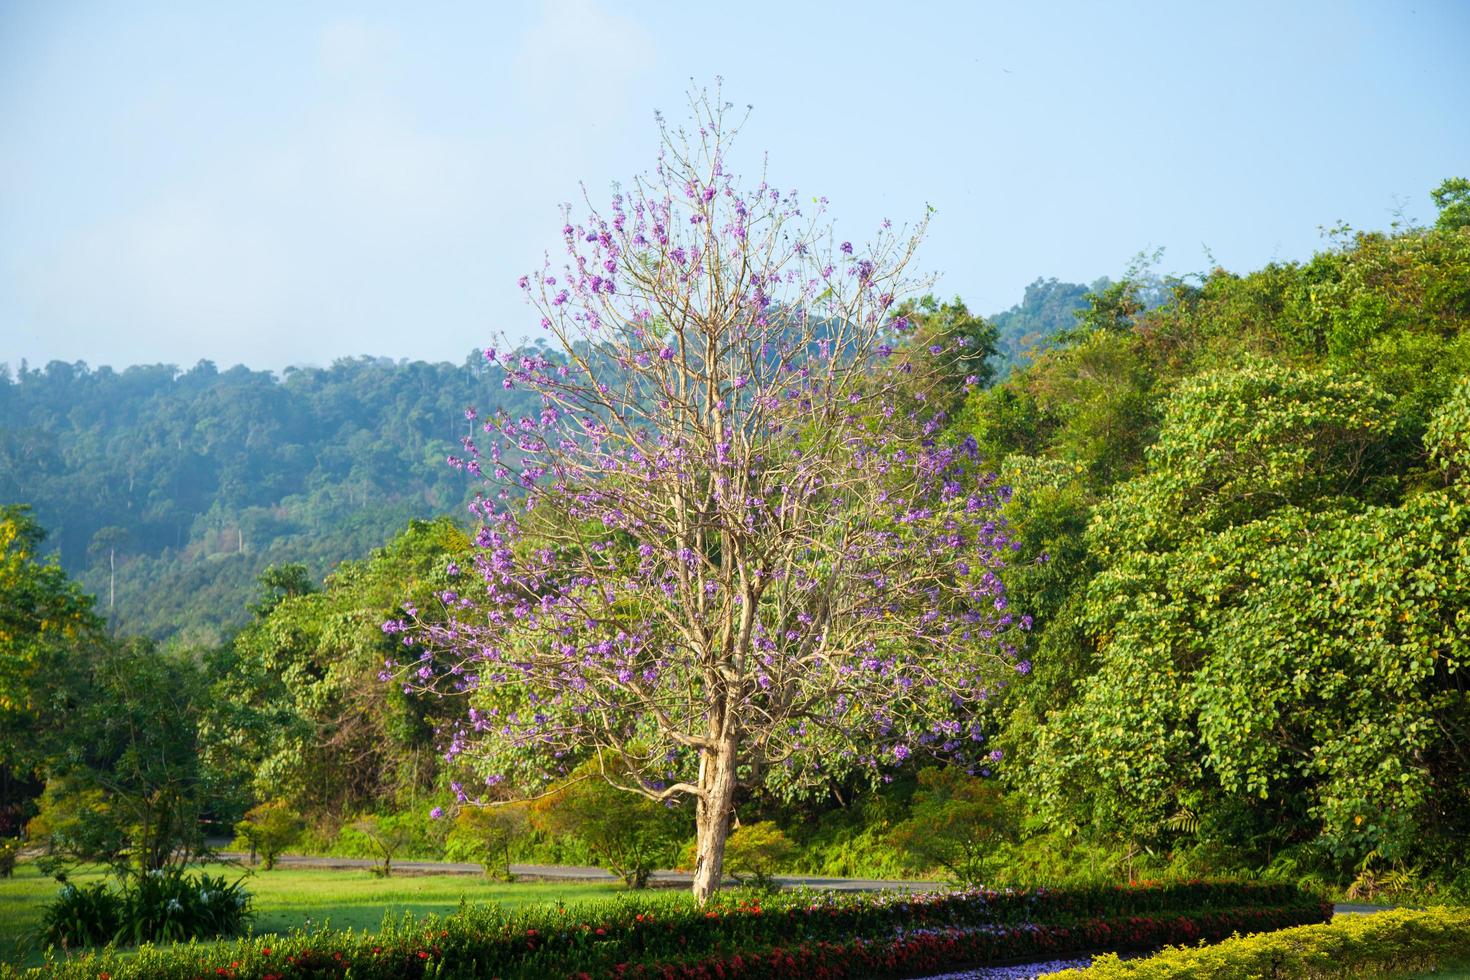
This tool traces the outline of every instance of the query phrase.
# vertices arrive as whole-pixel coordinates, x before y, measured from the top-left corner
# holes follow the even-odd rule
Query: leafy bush
[[[277,856],[301,838],[305,826],[302,817],[288,806],[284,801],[273,801],[260,804],[248,811],[242,820],[235,825],[236,835],[234,846],[247,848],[254,854],[258,854],[266,871],[272,870]]]
[[[1199,883],[1185,886],[1095,889],[1078,892],[970,892],[921,895],[780,893],[759,899],[723,892],[701,909],[686,895],[631,895],[614,904],[506,909],[490,906],[467,907],[451,917],[390,921],[376,934],[324,930],[242,940],[212,947],[145,947],[132,954],[104,953],[61,961],[27,975],[37,977],[178,980],[221,974],[241,980],[307,977],[391,978],[497,976],[505,980],[578,975],[662,976],[667,968],[682,976],[790,976],[799,969],[835,977],[911,976],[936,967],[1091,948],[1144,949],[1167,943],[1225,938],[1235,931],[1277,928],[1326,919],[1331,910],[1289,887]]]
[[[137,877],[124,892],[123,925],[118,940],[132,945],[146,941],[175,942],[196,938],[210,938],[236,935],[245,931],[253,918],[249,893],[244,889],[240,880],[230,883],[225,878],[201,873],[197,878],[177,872],[153,872]]]
[[[794,869],[817,875],[869,877],[879,879],[897,879],[905,877],[910,868],[888,841],[893,827],[905,815],[904,800],[895,798],[889,786],[885,792],[865,795],[852,805],[822,814],[814,821],[793,826],[790,833],[799,846],[799,854],[791,861]]]
[[[528,811],[524,805],[506,805],[497,807],[464,807],[456,814],[453,827],[446,842],[446,857],[450,860],[467,860],[482,864],[487,877],[494,877],[506,881],[515,880],[510,871],[512,847],[528,834]]]
[[[796,851],[796,846],[773,821],[764,821],[758,823],[743,825],[732,832],[727,840],[724,861],[724,871],[741,884],[748,884],[765,891],[774,890],[773,875],[787,863]]]
[[[1470,953],[1470,910],[1439,907],[1426,910],[1395,910],[1366,915],[1342,915],[1331,922],[1230,939],[1210,947],[1173,947],[1152,957],[1125,961],[1111,954],[1096,958],[1091,968],[1051,974],[1054,980],[1112,980],[1118,978],[1165,980],[1213,976],[1264,976],[1306,978],[1398,976],[1462,964]]]
[[[18,838],[0,838],[0,877],[11,877],[22,845],[22,840]]]
[[[55,902],[47,906],[43,914],[42,941],[49,945],[72,947],[115,943],[136,944],[147,941],[176,942],[190,939],[235,936],[245,931],[253,919],[250,898],[240,881],[228,882],[222,877],[200,874],[196,877],[173,871],[155,871],[132,878],[124,888],[115,889],[100,881],[84,888],[66,884]]]
[[[916,870],[923,871],[941,867],[955,883],[969,886],[980,885],[994,864],[997,844],[1015,837],[1015,820],[1001,791],[994,783],[969,775],[958,767],[926,767],[918,775],[919,787],[914,796],[908,818],[896,826],[890,836],[890,842]]]
[[[673,860],[679,841],[687,832],[676,811],[635,794],[616,789],[601,779],[585,773],[575,773],[570,781],[557,791],[538,800],[532,805],[531,820],[538,828],[549,833],[572,835],[582,840],[604,868],[621,878],[629,888],[645,888],[652,870]]]
[[[391,863],[394,856],[414,841],[415,835],[410,819],[404,815],[390,816],[369,815],[355,822],[348,828],[344,828],[342,837],[355,833],[367,844],[371,854],[378,862],[372,870],[374,876],[385,877],[391,876]]]
[[[101,881],[88,886],[80,887],[64,884],[57,899],[46,907],[43,913],[41,935],[44,944],[66,947],[103,945],[112,941],[122,928],[125,903],[122,895]]]

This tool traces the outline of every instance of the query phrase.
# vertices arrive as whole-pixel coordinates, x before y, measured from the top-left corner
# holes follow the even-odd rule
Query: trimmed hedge
[[[1120,951],[1147,950],[1182,941],[1215,941],[1243,931],[1279,929],[1321,919],[1329,911],[1303,906],[1295,908],[1226,910],[1173,916],[1096,920],[1070,925],[1000,926],[986,928],[921,930],[886,941],[855,940],[844,944],[818,943],[682,961],[627,965],[613,969],[612,976],[632,980],[761,980],[797,976],[834,980],[842,978],[901,978],[1002,960],[1018,960],[1061,955],[1105,947]]]
[[[377,934],[326,930],[202,946],[143,946],[133,955],[109,951],[52,963],[26,975],[0,969],[2,976],[152,978],[179,980],[215,976],[249,980],[351,976],[355,978],[605,976],[624,970],[702,969],[737,955],[760,958],[774,953],[832,958],[833,976],[872,975],[872,956],[913,957],[937,943],[963,962],[1076,949],[1139,948],[1225,936],[1239,929],[1268,928],[1325,920],[1331,910],[1292,886],[1196,883],[1183,885],[1053,891],[859,895],[786,893],[758,898],[726,894],[705,910],[696,908],[685,896],[630,897],[614,904],[505,910],[495,906],[465,907],[449,918],[389,921]]]
[[[1424,911],[1394,910],[1362,915],[1342,915],[1328,923],[1230,939],[1212,946],[1171,948],[1149,958],[1123,961],[1115,955],[1098,957],[1091,968],[1054,973],[1049,980],[1171,980],[1213,976],[1287,978],[1391,977],[1461,965],[1470,959],[1470,909],[1435,907]]]

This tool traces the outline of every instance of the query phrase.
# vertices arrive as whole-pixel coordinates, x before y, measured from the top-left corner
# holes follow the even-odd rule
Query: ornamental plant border
[[[1332,914],[1330,904],[1317,907],[1236,909],[1160,918],[1136,916],[1063,925],[1004,926],[919,930],[887,942],[858,939],[848,943],[810,943],[687,961],[625,965],[615,968],[611,976],[628,980],[716,980],[758,980],[796,976],[833,980],[840,978],[902,978],[1005,961],[1022,961],[1042,956],[1064,956],[1102,948],[1117,951],[1152,950],[1172,943],[1220,941],[1244,930],[1267,931],[1318,922]]]
[[[1366,915],[1345,915],[1330,922],[1229,939],[1209,947],[1176,945],[1148,958],[1125,961],[1103,956],[1086,970],[1066,970],[1053,975],[1057,980],[1176,980],[1205,976],[1286,976],[1308,978],[1398,976],[1411,972],[1429,972],[1465,964],[1470,956],[1470,908],[1433,907],[1425,910],[1394,909]]]
[[[1280,925],[1324,920],[1331,911],[1296,886],[1197,882],[1180,885],[1054,890],[870,895],[793,893],[756,897],[727,896],[701,910],[681,896],[637,896],[609,905],[541,907],[509,911],[493,906],[467,907],[450,917],[390,921],[377,933],[331,930],[247,939],[210,946],[141,947],[136,953],[107,950],[68,960],[58,958],[34,972],[0,967],[0,977],[133,977],[184,978],[220,976],[249,980],[342,976],[350,965],[354,977],[546,976],[583,971],[605,974],[623,964],[718,962],[731,955],[763,955],[774,948],[873,949],[921,935],[992,936],[1045,928],[1045,935],[1082,936],[1076,949],[1129,948],[1087,937],[1087,930],[1137,921],[1164,921],[1159,912],[1206,924],[1221,917],[1235,928],[1251,928],[1246,919],[1266,917]],[[1146,946],[1193,939],[1195,934],[1180,932]],[[1011,956],[1038,951],[1027,945],[1019,953],[989,952],[987,956]]]

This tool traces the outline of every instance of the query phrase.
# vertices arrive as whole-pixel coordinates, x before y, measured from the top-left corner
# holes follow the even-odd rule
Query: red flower
[[[421,950],[417,953],[418,958],[423,959],[428,959],[430,954],[427,951]]]

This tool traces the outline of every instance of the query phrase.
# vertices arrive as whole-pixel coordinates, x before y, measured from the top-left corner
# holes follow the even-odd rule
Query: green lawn
[[[340,928],[375,929],[386,915],[454,912],[462,898],[471,902],[495,902],[507,907],[538,903],[579,902],[609,899],[626,891],[616,884],[517,883],[507,884],[470,876],[404,876],[378,880],[367,871],[337,871],[302,869],[282,869],[250,873],[246,886],[254,897],[256,933],[275,933],[306,925],[328,924]],[[32,863],[18,864],[13,878],[0,879],[0,962],[38,963],[41,957],[30,942],[40,922],[43,906],[55,897],[59,887],[53,879],[40,875]],[[82,885],[103,878],[99,870],[72,873],[69,880]],[[209,864],[208,873],[238,876],[245,869]]]

